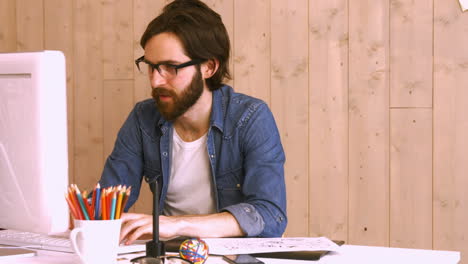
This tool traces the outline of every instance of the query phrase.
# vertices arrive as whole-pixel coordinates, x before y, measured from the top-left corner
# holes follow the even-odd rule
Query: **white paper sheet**
[[[280,252],[305,251],[332,251],[339,252],[339,246],[326,237],[320,237],[316,238],[310,237],[295,237],[293,238],[206,238],[202,239],[208,244],[210,254],[224,255],[235,254],[250,254],[257,253]]]
[[[468,0],[459,0],[461,6],[463,11],[468,10]]]

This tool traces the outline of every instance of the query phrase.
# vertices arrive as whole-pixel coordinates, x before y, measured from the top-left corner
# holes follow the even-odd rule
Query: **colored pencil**
[[[87,212],[87,210],[84,203],[83,199],[81,195],[81,193],[77,186],[75,184],[75,188],[77,199],[80,204],[80,206],[84,215],[84,220],[90,220],[90,218]]]
[[[126,191],[122,202],[121,211],[120,215],[122,215],[122,213],[123,213],[127,202],[131,193],[131,187],[132,186],[128,187]]]
[[[95,212],[95,219],[98,220],[99,220],[100,207],[101,197],[101,191],[100,184],[98,183],[95,189],[95,192],[93,193],[93,197],[95,205],[94,208]]]
[[[88,194],[86,190],[80,195],[82,195],[84,204],[88,215],[90,219],[90,220],[94,220],[94,217],[93,212],[91,206],[89,202]]]
[[[76,193],[72,187],[70,185],[69,190],[69,194],[70,199],[73,204],[75,208],[79,218],[77,219],[81,220],[84,220],[84,215],[82,211],[79,203],[76,196]]]
[[[96,192],[97,184],[93,190],[91,205],[91,208],[94,216],[96,201]]]
[[[111,211],[110,220],[114,220],[115,219],[116,203],[116,192],[114,192],[112,193],[111,206]]]
[[[115,219],[120,219],[121,209],[123,198],[125,191],[125,187],[124,187],[119,191],[118,195],[116,209],[116,215]]]
[[[107,198],[106,200],[107,191],[108,190],[104,189],[102,191],[101,199],[102,215],[101,219],[103,220],[107,220],[107,207],[106,202]]]
[[[65,193],[65,198],[70,209],[70,211],[74,219],[80,219],[77,217],[79,217],[76,211],[76,209],[72,203],[71,202],[69,198],[69,194],[67,193]]]
[[[106,203],[106,209],[107,215],[106,215],[108,220],[110,220],[111,214],[112,199],[112,195],[114,187],[109,187],[107,188]]]

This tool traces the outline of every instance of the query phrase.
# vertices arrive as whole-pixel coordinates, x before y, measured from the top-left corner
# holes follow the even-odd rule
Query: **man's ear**
[[[211,77],[215,74],[219,67],[219,61],[215,59],[211,59],[203,63],[201,68],[202,74],[203,79],[207,79]]]

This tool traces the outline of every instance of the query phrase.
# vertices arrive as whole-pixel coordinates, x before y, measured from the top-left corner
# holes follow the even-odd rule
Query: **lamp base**
[[[143,264],[163,264],[164,262],[163,260],[159,258],[156,258],[143,256],[142,257],[138,257],[131,260],[132,263]]]
[[[156,258],[161,256],[165,256],[165,247],[164,242],[159,241],[157,242],[156,242],[152,240],[146,243],[146,256]]]

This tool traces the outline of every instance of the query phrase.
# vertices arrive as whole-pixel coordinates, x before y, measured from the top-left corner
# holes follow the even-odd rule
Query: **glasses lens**
[[[176,70],[173,66],[162,64],[159,66],[160,72],[160,73],[163,77],[168,79],[173,78],[177,75]]]
[[[151,72],[152,67],[148,65],[148,64],[143,61],[140,61],[138,64],[137,70],[138,69],[139,69],[139,73],[142,75],[148,76],[149,75],[153,72]]]
[[[164,64],[159,64],[159,74],[164,78],[169,79],[173,78],[177,75],[176,70],[173,66],[168,65]],[[151,76],[157,69],[152,67],[152,66],[147,63],[143,61],[142,61],[138,63],[139,73],[146,76]]]

